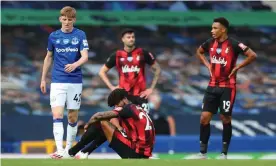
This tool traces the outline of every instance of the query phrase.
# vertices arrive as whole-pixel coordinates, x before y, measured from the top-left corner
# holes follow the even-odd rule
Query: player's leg
[[[125,134],[120,133],[112,123],[108,121],[101,121],[101,123],[102,129],[105,135],[108,142],[110,142],[109,146],[122,158],[148,158],[147,156],[141,155],[137,153],[132,149],[130,148],[133,143],[128,139],[127,139]]]
[[[63,149],[63,137],[64,133],[63,122],[63,115],[65,102],[66,96],[66,85],[58,83],[53,83],[51,84],[50,97],[50,101],[53,117],[53,133],[56,145],[57,151],[57,152],[50,156],[53,158],[60,158],[62,157]]]
[[[88,128],[86,132],[84,133],[79,142],[70,149],[69,150],[68,152],[70,156],[74,156],[82,149],[91,142],[98,138],[100,136],[104,135],[102,130],[100,122],[96,122],[96,123],[91,124]]]
[[[66,142],[66,146],[65,150],[67,151],[71,148],[74,141],[75,141],[77,132],[77,128],[78,112],[80,108],[81,100],[82,84],[69,84],[69,86],[67,90],[67,98],[66,100],[68,112],[68,118],[67,133]]]
[[[208,147],[208,143],[210,136],[210,123],[213,114],[216,114],[219,106],[219,99],[216,93],[216,89],[212,87],[208,87],[205,93],[203,101],[203,107],[202,105],[203,112],[201,113],[200,122],[200,153],[202,154],[206,154],[207,152]]]
[[[99,134],[99,136],[92,142],[83,149],[80,151],[83,153],[88,153],[88,154],[92,153],[95,149],[101,145],[107,140],[104,134]],[[122,126],[121,128],[118,118],[112,118],[110,121],[117,129],[122,130]]]
[[[220,102],[220,118],[222,121],[223,127],[222,142],[223,140],[222,157],[226,158],[227,152],[228,154],[228,149],[231,141],[232,133],[232,126],[231,122],[232,118],[232,111],[235,100],[236,93],[236,89],[234,88],[224,88],[224,89]]]
[[[87,146],[83,149],[81,151],[82,153],[86,153],[90,154],[91,153],[100,146],[107,140],[104,134],[98,134],[100,135],[96,138],[95,138],[93,142],[92,142]]]

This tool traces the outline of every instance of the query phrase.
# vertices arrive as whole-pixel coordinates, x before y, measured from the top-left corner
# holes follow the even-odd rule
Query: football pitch
[[[228,160],[217,160],[220,154],[216,153],[210,153],[208,156],[208,160],[193,160],[195,155],[196,154],[181,153],[177,153],[172,155],[168,154],[154,154],[154,159],[146,160],[142,160],[126,159],[122,160],[117,154],[111,153],[104,153],[106,154],[99,153],[95,153],[90,155],[88,160],[76,160],[72,159],[54,160],[50,159],[49,155],[43,154],[28,154],[24,155],[20,154],[1,154],[1,165],[4,166],[67,166],[114,166],[112,165],[119,166],[171,166],[216,166],[214,165],[224,166],[276,166],[276,153],[240,153],[228,155]]]
[[[207,160],[178,160],[170,159],[148,160],[135,160],[131,159],[117,160],[112,159],[108,160],[99,159],[89,160],[61,160],[41,159],[2,159],[2,166],[58,166],[77,166],[75,165],[84,166],[113,166],[111,165],[120,166],[171,166],[169,165],[176,166],[213,166],[217,165],[222,166],[243,166],[247,165],[254,166],[274,166],[276,165],[276,161],[270,160],[217,160],[213,159]]]

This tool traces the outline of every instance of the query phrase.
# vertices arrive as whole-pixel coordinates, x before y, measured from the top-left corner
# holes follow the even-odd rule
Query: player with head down
[[[96,140],[100,137],[105,137],[110,144],[108,145],[122,158],[141,158],[148,159],[152,154],[153,147],[155,142],[155,130],[152,121],[145,111],[139,106],[134,104],[131,104],[127,98],[129,93],[124,90],[118,88],[111,92],[108,98],[108,105],[111,107],[115,107],[112,111],[100,112],[93,115],[89,121],[85,126],[86,131],[82,137],[80,142],[73,147],[69,150],[69,154],[73,156],[82,148],[89,143],[94,140]],[[123,129],[121,131],[109,121],[113,118],[119,118],[120,125]]]

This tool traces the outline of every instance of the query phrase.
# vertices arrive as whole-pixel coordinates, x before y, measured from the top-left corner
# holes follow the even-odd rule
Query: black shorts
[[[113,149],[121,158],[126,159],[130,158],[135,159],[147,159],[150,158],[146,156],[141,154],[136,153],[135,150],[132,149],[117,138],[115,132],[120,132],[116,130],[115,130],[113,135],[112,140],[109,145],[109,147]]]
[[[232,114],[232,110],[235,100],[236,92],[236,88],[232,88],[216,87],[211,87],[209,85],[205,93],[203,101],[203,107],[202,105],[203,111],[207,111],[212,113],[215,114],[218,112],[218,108],[219,109],[221,114],[231,116]]]
[[[128,95],[128,100],[132,102],[134,104],[138,105],[143,108],[143,110],[147,112],[148,114],[149,110],[148,100],[144,98],[139,97],[141,96]]]

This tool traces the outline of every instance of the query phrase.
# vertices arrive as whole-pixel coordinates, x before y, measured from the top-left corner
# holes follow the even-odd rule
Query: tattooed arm
[[[106,119],[109,119],[114,118],[118,116],[118,113],[117,113],[113,111],[108,111],[104,112],[98,112],[91,117],[88,123],[88,125],[92,124],[92,123]]]
[[[153,89],[154,89],[156,85],[160,75],[161,71],[160,65],[156,62],[151,66],[151,68],[154,74],[154,77],[151,84],[150,88]]]

